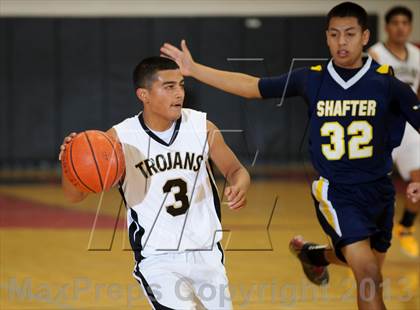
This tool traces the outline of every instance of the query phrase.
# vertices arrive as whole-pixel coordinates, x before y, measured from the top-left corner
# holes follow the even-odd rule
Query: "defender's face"
[[[389,22],[385,27],[385,29],[388,35],[389,40],[395,43],[400,44],[405,44],[408,40],[412,30],[412,26],[410,21],[407,16],[403,15],[394,15]]]
[[[366,46],[369,40],[369,30],[363,31],[356,17],[332,17],[326,32],[327,42],[332,57],[335,64],[341,67],[348,68],[356,68],[362,66],[362,54],[364,46]]]
[[[169,121],[175,121],[180,117],[185,95],[184,86],[184,79],[179,69],[175,70],[165,70],[157,72],[155,80],[149,89],[141,89],[145,92],[140,97],[144,104],[144,109],[153,114]]]

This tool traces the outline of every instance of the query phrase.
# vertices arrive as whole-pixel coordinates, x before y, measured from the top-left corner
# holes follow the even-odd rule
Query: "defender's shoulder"
[[[387,64],[383,65],[379,65],[375,70],[376,73],[383,75],[387,75],[394,76],[394,72],[393,68],[389,65],[385,65]]]
[[[309,70],[315,72],[322,72],[324,70],[323,65],[319,64],[317,65],[316,65],[309,67]]]

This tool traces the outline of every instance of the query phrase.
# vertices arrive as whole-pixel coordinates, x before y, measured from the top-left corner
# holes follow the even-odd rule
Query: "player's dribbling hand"
[[[420,182],[412,182],[414,183],[410,183],[407,188],[407,198],[411,200],[414,203],[420,201]]]
[[[164,43],[160,49],[161,56],[170,58],[176,62],[180,68],[182,76],[192,76],[192,69],[195,63],[189,50],[184,39],[181,42],[181,50],[169,43]]]
[[[225,190],[225,195],[229,208],[233,210],[237,210],[246,206],[246,191],[243,190],[236,186],[227,186]]]
[[[69,134],[69,135],[65,137],[61,146],[60,147],[59,159],[61,162],[62,156],[66,148],[66,145],[78,134],[74,132],[73,132]]]

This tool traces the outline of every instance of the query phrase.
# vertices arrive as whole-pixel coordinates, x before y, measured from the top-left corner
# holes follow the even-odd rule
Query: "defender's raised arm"
[[[181,40],[181,50],[169,43],[165,43],[160,50],[163,56],[169,57],[175,61],[181,69],[181,73],[185,76],[190,76],[202,82],[226,92],[247,98],[262,98],[258,86],[259,78],[249,75],[241,73],[218,70],[205,66],[194,61],[190,52],[186,44],[185,40]]]

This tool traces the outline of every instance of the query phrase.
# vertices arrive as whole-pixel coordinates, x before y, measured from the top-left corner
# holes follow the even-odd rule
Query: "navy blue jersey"
[[[335,69],[331,60],[325,69],[321,65],[308,68],[303,68],[292,71],[286,88],[287,74],[275,77],[263,78],[259,81],[259,90],[263,98],[280,98],[286,86],[285,97],[300,96],[308,103],[310,124],[309,136],[310,150],[313,165],[320,175],[332,182],[350,184],[369,182],[381,178],[392,170],[392,149],[400,144],[407,120],[415,129],[420,129],[420,109],[416,94],[405,84],[393,77],[391,68],[385,65],[381,66],[368,57],[362,68],[352,77],[346,81],[342,79]]]

